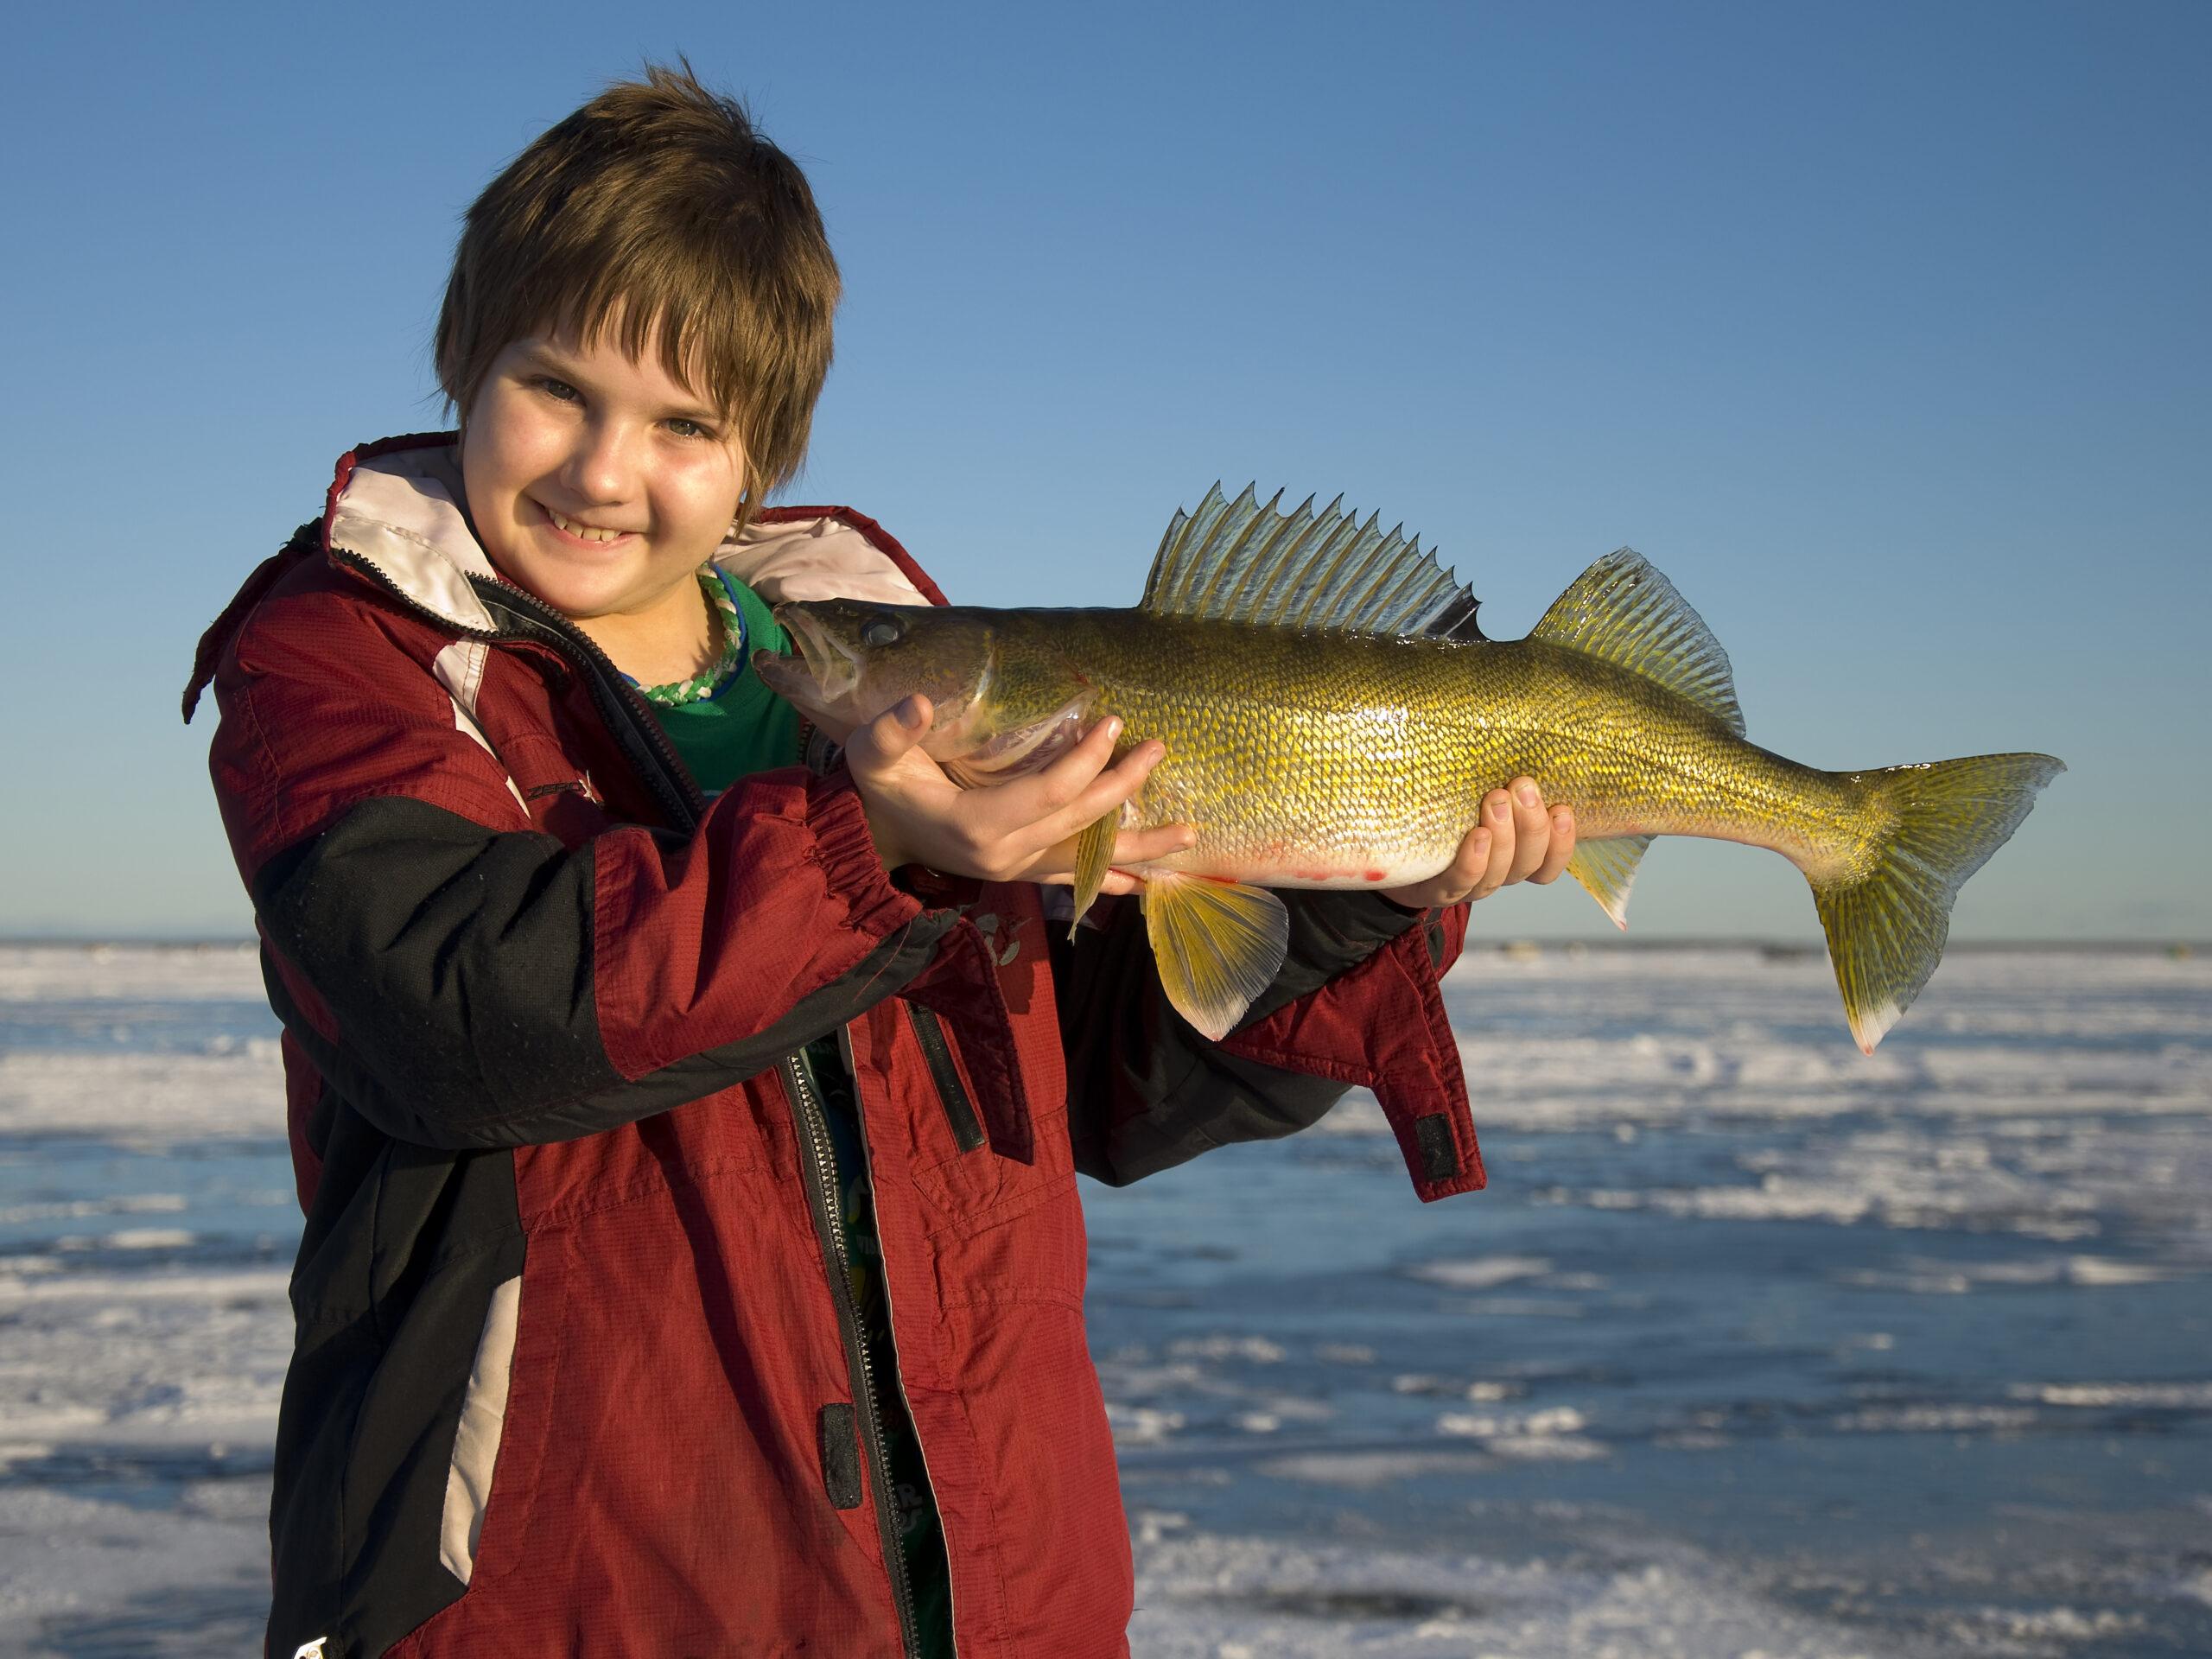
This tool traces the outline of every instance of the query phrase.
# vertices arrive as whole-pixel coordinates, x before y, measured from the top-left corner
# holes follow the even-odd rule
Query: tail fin
[[[1814,893],[1853,1034],[1869,1055],[1915,998],[1936,968],[1946,942],[1951,906],[1962,884],[2008,839],[2033,806],[2036,793],[2065,766],[2053,756],[2014,753],[1895,767],[1860,776],[1871,810],[1886,805],[1896,819],[1880,844],[1872,872],[1853,880],[1814,884]]]

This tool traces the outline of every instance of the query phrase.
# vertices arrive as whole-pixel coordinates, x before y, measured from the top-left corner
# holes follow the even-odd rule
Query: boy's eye
[[[559,401],[579,401],[581,395],[572,385],[550,376],[538,376],[531,383],[537,388]]]
[[[681,417],[674,417],[667,423],[677,436],[686,438],[711,438],[714,435],[711,429],[698,422]]]

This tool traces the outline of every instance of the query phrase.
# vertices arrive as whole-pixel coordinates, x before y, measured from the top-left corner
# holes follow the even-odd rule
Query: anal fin
[[[1164,871],[1147,871],[1141,905],[1152,949],[1166,997],[1185,1019],[1211,1040],[1220,1040],[1274,981],[1287,954],[1290,919],[1282,900],[1267,889]]]
[[[1641,836],[1580,841],[1566,868],[1591,894],[1617,926],[1625,931],[1628,897],[1642,857],[1655,836]]]

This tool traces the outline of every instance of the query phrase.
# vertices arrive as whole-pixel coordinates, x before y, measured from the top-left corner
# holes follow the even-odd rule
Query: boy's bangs
[[[652,279],[654,274],[609,270],[553,310],[549,320],[556,331],[589,347],[605,342],[617,346],[632,362],[641,362],[656,349],[661,368],[690,394],[715,408],[725,423],[736,423],[746,402],[745,389],[753,379],[738,328],[730,327],[729,308],[697,303],[689,283]],[[709,321],[719,314],[724,327],[715,331]]]

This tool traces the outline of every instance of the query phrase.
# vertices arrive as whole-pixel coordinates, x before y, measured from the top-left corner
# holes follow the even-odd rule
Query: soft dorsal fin
[[[1643,676],[1716,715],[1740,737],[1745,728],[1727,655],[1706,624],[1666,578],[1631,549],[1623,548],[1595,562],[1553,603],[1528,637],[1577,650]]]
[[[1224,499],[1217,483],[1193,515],[1178,510],[1161,542],[1141,606],[1155,614],[1372,634],[1481,639],[1475,617],[1479,601],[1399,528],[1379,533],[1376,514],[1362,524],[1336,500],[1316,514],[1310,498],[1293,512],[1278,512],[1281,493],[1262,505],[1249,485],[1233,503]]]

